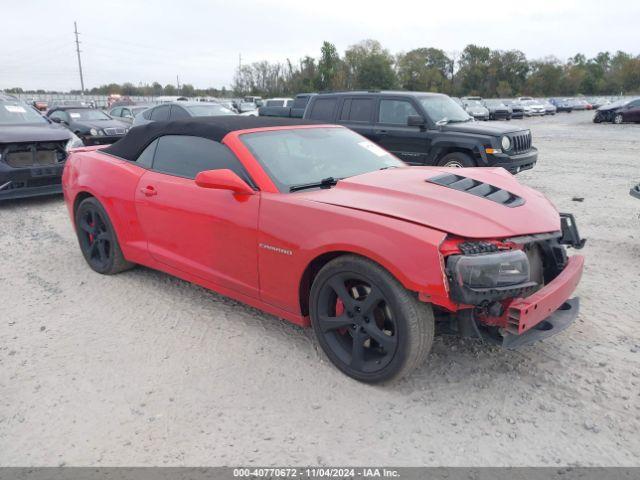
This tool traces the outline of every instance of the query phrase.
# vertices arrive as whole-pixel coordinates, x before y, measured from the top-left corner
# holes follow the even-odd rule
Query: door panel
[[[429,138],[426,131],[418,127],[407,127],[407,116],[412,115],[419,115],[418,110],[413,103],[404,98],[382,98],[379,103],[379,111],[373,129],[372,140],[395,155],[402,160],[412,165],[423,165],[427,162]]]
[[[136,208],[141,226],[147,238],[149,252],[154,259],[167,265],[196,275],[247,295],[258,298],[257,251],[257,230],[260,195],[238,196],[227,190],[201,188],[196,185],[195,180],[148,171],[141,177],[136,190]]]

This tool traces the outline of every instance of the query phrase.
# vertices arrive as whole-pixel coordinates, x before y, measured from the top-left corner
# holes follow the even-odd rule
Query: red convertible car
[[[402,377],[424,361],[431,347],[436,323],[456,332],[512,347],[529,344],[566,328],[578,314],[578,298],[570,298],[583,272],[583,257],[566,255],[565,245],[582,246],[572,215],[560,215],[543,195],[520,184],[504,169],[457,169],[438,167],[409,167],[384,150],[345,127],[269,117],[211,117],[149,124],[132,129],[126,137],[109,147],[83,147],[72,152],[63,173],[63,192],[84,256],[92,270],[111,275],[139,264],[170,273],[303,326],[312,326],[327,357],[345,374],[364,382],[380,382]]]

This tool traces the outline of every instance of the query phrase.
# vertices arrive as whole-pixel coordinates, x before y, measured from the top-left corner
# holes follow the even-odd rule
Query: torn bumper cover
[[[503,336],[502,345],[507,348],[515,348],[533,343],[556,334],[565,329],[574,321],[579,312],[579,298],[570,299],[581,278],[584,265],[584,257],[575,255],[570,257],[564,270],[550,283],[529,297],[517,299],[508,307],[506,332]]]

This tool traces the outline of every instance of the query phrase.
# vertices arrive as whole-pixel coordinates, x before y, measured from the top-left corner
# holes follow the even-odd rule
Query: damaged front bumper
[[[575,319],[579,312],[579,298],[570,299],[581,278],[584,266],[584,257],[576,255],[570,257],[565,268],[552,282],[528,297],[514,300],[507,310],[507,325],[504,329],[502,345],[508,348],[514,348],[530,344],[553,335],[567,328]]]

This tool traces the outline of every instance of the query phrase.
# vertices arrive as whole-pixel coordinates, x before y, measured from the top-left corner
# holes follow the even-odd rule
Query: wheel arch
[[[343,248],[324,252],[317,255],[309,262],[303,272],[299,282],[298,300],[299,300],[300,311],[303,316],[309,316],[309,299],[312,285],[315,278],[320,270],[329,262],[339,257],[348,255],[362,258],[375,263],[385,270],[407,289],[407,279],[399,277],[392,267],[383,259],[377,258],[377,256],[364,252]]]

